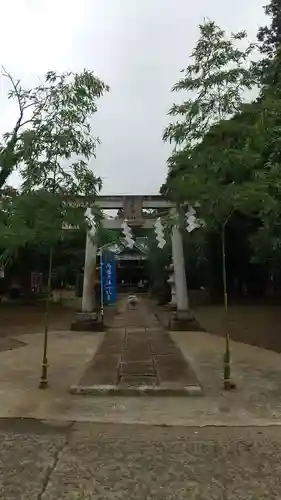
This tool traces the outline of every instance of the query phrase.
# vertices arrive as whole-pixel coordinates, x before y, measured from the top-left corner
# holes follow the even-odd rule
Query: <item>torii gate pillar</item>
[[[194,330],[196,323],[194,317],[190,310],[189,299],[188,297],[184,255],[182,236],[179,228],[175,225],[172,230],[172,255],[174,272],[176,295],[176,303],[177,307],[176,311],[172,316],[170,324],[170,328],[174,330]]]
[[[174,226],[172,230],[172,255],[174,271],[177,302],[177,311],[180,315],[181,313],[185,314],[189,309],[189,303],[187,291],[187,287],[185,267],[184,254],[183,247],[182,236],[178,227]]]
[[[88,233],[87,232],[86,241],[85,257],[84,272],[83,286],[82,305],[82,313],[89,313],[93,312],[95,308],[94,283],[94,274],[96,265],[97,247],[93,243]]]

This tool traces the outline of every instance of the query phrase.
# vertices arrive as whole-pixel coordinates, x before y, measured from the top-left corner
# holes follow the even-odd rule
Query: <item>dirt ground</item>
[[[281,306],[275,305],[233,305],[229,307],[228,322],[229,332],[232,339],[236,341],[258,346],[267,349],[273,350],[280,353],[281,351]],[[223,307],[211,305],[209,306],[200,306],[195,309],[195,314],[197,319],[206,331],[221,336],[225,336],[225,317]]]
[[[45,307],[44,303],[41,303],[33,305],[24,305],[13,303],[0,303],[0,337],[5,337],[10,335],[42,332],[44,328],[44,317]],[[72,321],[74,320],[75,312],[72,308],[58,304],[52,304],[50,308],[49,321],[49,328],[52,330],[68,330]]]
[[[242,342],[272,350],[281,353],[281,306],[275,305],[250,305],[233,305],[229,307],[229,330],[231,338],[236,341]],[[42,331],[44,327],[44,303],[33,305],[23,305],[4,303],[0,303],[0,337],[6,337],[10,335],[30,333],[36,333]],[[217,305],[209,305],[207,306],[199,306],[194,311],[197,319],[204,329],[209,332],[221,336],[225,336],[224,312],[222,307]],[[60,304],[53,304],[50,309],[49,324],[50,329],[55,330],[68,330],[75,317],[75,310],[68,306],[64,306]]]

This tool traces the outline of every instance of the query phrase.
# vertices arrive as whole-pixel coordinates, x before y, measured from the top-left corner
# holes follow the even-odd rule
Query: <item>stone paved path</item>
[[[126,299],[122,299],[119,305],[118,312],[113,321],[91,363],[87,368],[77,388],[72,388],[72,393],[87,392],[92,393],[99,388],[119,389],[123,392],[141,389],[147,392],[183,393],[190,392],[198,394],[201,390],[195,375],[184,356],[167,331],[163,330],[155,316],[149,309],[144,299],[140,299],[136,307],[128,307]]]

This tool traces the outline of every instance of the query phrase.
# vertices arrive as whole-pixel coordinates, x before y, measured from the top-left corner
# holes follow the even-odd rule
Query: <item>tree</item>
[[[154,230],[148,232],[147,240],[148,246],[147,262],[148,274],[150,278],[150,289],[153,295],[154,295],[158,298],[160,302],[165,303],[169,301],[170,294],[170,290],[169,286],[167,282],[168,278],[168,273],[166,269],[170,262],[171,248],[171,239],[167,231],[165,236],[166,244],[163,249],[158,249],[156,237]]]
[[[265,14],[271,18],[271,25],[259,28],[257,38],[262,43],[261,52],[267,56],[272,59],[276,56],[276,51],[281,43],[281,5],[279,0],[270,0],[269,4],[264,7]]]
[[[255,129],[255,142],[259,148],[259,159],[255,174],[256,180],[262,188],[261,197],[263,201],[259,208],[259,218],[261,222],[256,235],[252,238],[252,242],[255,253],[255,259],[266,264],[271,276],[277,276],[279,273],[281,258],[280,248],[281,244],[281,239],[279,235],[279,229],[281,222],[281,181],[280,172],[281,162],[280,149],[281,145],[280,136],[281,88],[281,82],[277,85],[262,88],[263,95],[259,105],[259,112],[260,114],[258,124]]]
[[[20,192],[17,196],[9,196],[2,207],[2,240],[8,249],[16,245],[21,246],[27,243],[44,243],[49,245],[49,266],[45,321],[44,349],[40,387],[47,387],[47,360],[48,314],[51,292],[51,283],[53,252],[57,243],[66,238],[69,228],[86,228],[84,215],[85,207],[78,207],[82,197],[83,203],[93,205],[98,216],[98,210],[94,205],[96,196],[101,186],[101,179],[96,177],[86,163],[95,155],[98,139],[92,135],[89,119],[97,110],[97,100],[108,88],[103,82],[94,76],[92,72],[85,71],[80,74],[66,73],[59,75],[50,71],[46,76],[44,84],[31,91],[23,91],[17,82],[10,95],[17,97],[22,115],[29,105],[32,109],[31,118],[25,123],[29,126],[18,136],[5,136],[8,143],[14,138],[14,142],[19,145],[20,172],[23,180]],[[5,163],[2,167],[2,183],[12,170]]]
[[[179,204],[186,205],[186,200],[191,204],[197,204],[200,217],[204,219],[206,227],[219,228],[221,234],[224,299],[226,322],[228,309],[225,246],[225,228],[229,219],[235,211],[240,210],[254,198],[257,199],[257,194],[251,181],[256,158],[249,149],[247,126],[241,120],[242,107],[245,101],[245,91],[252,89],[256,76],[250,61],[250,56],[254,47],[251,43],[244,49],[238,47],[239,42],[246,40],[246,32],[234,33],[230,37],[213,22],[209,21],[199,26],[200,36],[192,55],[193,61],[184,72],[184,77],[173,87],[173,91],[186,90],[190,96],[181,104],[173,104],[169,114],[181,119],[172,123],[166,128],[163,138],[175,144],[175,149],[169,160],[169,189]],[[224,378],[224,387],[229,390],[232,386],[230,379],[230,362],[229,333],[226,325],[226,340]]]
[[[80,74],[69,72],[60,74],[50,71],[46,74],[44,82],[31,89],[23,89],[20,80],[16,80],[4,69],[4,76],[8,78],[11,84],[11,89],[8,95],[8,99],[15,99],[18,104],[19,116],[12,131],[4,135],[0,149],[0,189],[3,188],[9,176],[15,168],[19,167],[22,162],[28,160],[31,164],[31,157],[35,158],[38,151],[41,147],[41,139],[50,141],[51,135],[51,126],[56,122],[56,127],[52,132],[52,142],[57,141],[57,147],[61,155],[69,159],[72,153],[79,149],[79,153],[88,158],[95,152],[95,144],[91,139],[89,121],[83,119],[83,126],[80,131],[81,118],[90,116],[97,110],[96,99],[110,89],[90,71],[84,71]],[[83,151],[78,146],[77,141],[83,135],[88,136],[88,140],[83,142]]]
[[[16,81],[7,73],[13,87],[9,94],[9,98],[16,98],[19,104],[20,116],[12,133],[5,134],[5,144],[0,152],[0,187],[4,196],[3,187],[9,175],[15,167],[19,168],[23,181],[20,200],[16,198],[17,193],[6,189],[6,196],[2,197],[2,209],[1,213],[2,225],[1,232],[6,241],[6,249],[10,248],[9,242],[15,244],[18,231],[21,227],[19,245],[24,244],[25,238],[34,237],[33,233],[23,231],[28,229],[28,224],[22,224],[23,212],[22,204],[26,203],[29,207],[28,196],[32,194],[31,204],[34,203],[34,192],[42,196],[59,195],[58,202],[61,207],[61,216],[65,216],[62,208],[67,201],[66,196],[78,197],[81,193],[90,200],[97,187],[101,187],[101,182],[87,166],[87,162],[95,155],[98,139],[92,135],[89,119],[97,110],[97,100],[109,88],[91,72],[85,71],[80,74],[66,73],[59,75],[51,71],[46,74],[44,83],[30,90],[25,90],[21,87],[20,82]],[[70,206],[68,206],[68,215],[70,215]]]
[[[270,25],[259,29],[258,36],[262,58],[259,64],[260,76],[262,85],[258,104],[259,112],[258,125],[255,130],[256,143],[259,143],[260,168],[258,172],[259,182],[263,183],[266,194],[267,203],[263,204],[260,211],[261,226],[252,241],[254,246],[257,259],[268,263],[271,275],[273,276],[279,273],[281,257],[280,249],[281,241],[279,234],[279,229],[281,221],[281,187],[280,168],[281,164],[280,147],[280,133],[281,121],[280,117],[281,107],[281,6],[280,0],[271,0],[265,8],[266,15],[270,17]]]
[[[231,116],[240,110],[242,104],[245,100],[243,91],[252,89],[254,76],[249,58],[254,48],[254,44],[250,44],[244,49],[238,47],[237,43],[246,41],[246,32],[241,32],[233,34],[228,38],[225,32],[212,21],[208,21],[199,26],[200,37],[191,55],[193,63],[183,70],[184,77],[175,84],[172,90],[178,92],[183,91],[191,94],[182,104],[173,104],[168,115],[181,119],[170,124],[166,129],[163,136],[164,140],[169,141],[182,148],[190,148],[201,140],[212,125]]]
[[[257,37],[260,44],[260,51],[263,57],[261,61],[258,63],[262,82],[267,85],[276,85],[280,79],[280,60],[281,38],[281,4],[279,0],[271,0],[269,4],[264,7],[265,14],[271,18],[271,22],[269,26],[261,27],[258,31]]]
[[[52,282],[53,260],[55,252],[62,242],[66,243],[72,236],[73,230],[77,231],[77,229],[85,233],[86,227],[86,222],[84,216],[84,207],[77,207],[75,203],[71,205],[72,189],[69,193],[66,188],[63,191],[60,184],[61,179],[54,176],[54,181],[50,191],[47,188],[35,191],[24,191],[13,200],[12,209],[9,213],[9,223],[5,241],[11,245],[11,238],[15,243],[16,250],[24,243],[29,246],[39,244],[49,248],[49,255],[48,278],[46,302],[44,325],[44,347],[42,365],[42,372],[40,384],[40,388],[47,388],[47,351],[49,324],[49,311],[52,292]],[[97,184],[92,184],[92,203],[94,203],[94,198],[97,193]],[[22,235],[22,242],[19,243],[19,227]],[[89,199],[89,191],[87,191],[87,198]],[[83,195],[83,191],[79,191],[79,194]],[[79,183],[79,176],[77,180]]]

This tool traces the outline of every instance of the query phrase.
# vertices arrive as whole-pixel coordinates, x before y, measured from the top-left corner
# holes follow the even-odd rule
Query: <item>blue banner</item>
[[[114,255],[108,253],[104,253],[102,257],[102,269],[103,291],[103,298],[106,305],[115,303],[117,298],[117,280],[116,265],[116,261]]]

